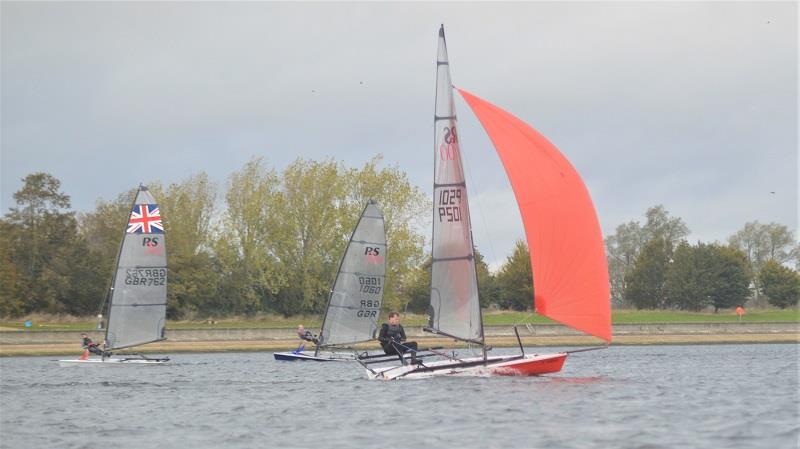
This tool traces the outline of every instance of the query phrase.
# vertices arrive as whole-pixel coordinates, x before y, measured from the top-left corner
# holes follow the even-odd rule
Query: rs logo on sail
[[[142,247],[144,247],[144,253],[151,255],[161,255],[164,251],[163,246],[159,246],[159,237],[144,237],[142,240]]]
[[[144,237],[142,241],[142,246],[153,247],[154,247],[158,246],[159,242],[158,241],[158,237]]]
[[[441,160],[453,160],[456,158],[458,150],[458,140],[455,127],[445,127],[443,141],[440,147],[440,156]]]

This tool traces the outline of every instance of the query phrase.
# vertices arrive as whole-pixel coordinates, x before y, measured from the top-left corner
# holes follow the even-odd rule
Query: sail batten
[[[372,339],[377,329],[383,295],[385,288],[387,244],[385,234],[384,218],[374,201],[370,200],[365,207],[352,234],[340,264],[329,299],[320,334],[320,346],[349,345]]]
[[[527,124],[504,110],[463,90],[458,89],[483,126],[493,143],[502,161],[515,194],[522,218],[529,247],[534,282],[535,306],[538,313],[594,336],[611,342],[610,301],[610,287],[601,229],[589,192],[574,167],[553,144]]]

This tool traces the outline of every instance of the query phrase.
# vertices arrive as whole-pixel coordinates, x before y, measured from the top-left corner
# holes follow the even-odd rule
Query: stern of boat
[[[491,367],[492,374],[506,376],[532,376],[559,372],[562,368],[568,354],[566,353],[556,353],[558,354],[538,355],[528,355],[520,359],[513,360],[495,365]]]

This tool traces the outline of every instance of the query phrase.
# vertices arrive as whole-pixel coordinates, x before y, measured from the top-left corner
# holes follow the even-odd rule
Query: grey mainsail
[[[164,339],[166,312],[167,272],[164,228],[157,203],[146,187],[140,185],[131,211],[121,245],[109,301],[108,320],[106,335],[106,350],[113,350],[140,345]]]
[[[483,340],[483,329],[482,325],[466,186],[458,140],[457,125],[444,31],[442,26],[439,32],[437,63],[437,82],[435,107],[434,192],[432,251],[431,303],[429,329],[466,340]]]
[[[321,330],[319,347],[334,345],[348,345],[373,339],[377,327],[385,284],[386,258],[386,238],[384,226],[384,218],[374,201],[370,200],[365,207],[355,228],[341,261],[331,294]]]

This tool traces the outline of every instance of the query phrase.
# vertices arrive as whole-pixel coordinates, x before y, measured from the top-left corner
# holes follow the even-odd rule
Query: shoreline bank
[[[716,324],[633,324],[615,325],[612,345],[730,344],[800,343],[800,323],[720,323]],[[137,352],[152,354],[204,352],[264,352],[294,350],[300,343],[292,329],[280,328],[264,329],[167,329],[167,340],[137,348]],[[80,331],[0,331],[0,357],[23,356],[71,355],[80,354]],[[519,326],[522,343],[527,347],[597,346],[605,344],[602,340],[587,336],[566,327],[554,325]],[[486,326],[486,344],[496,347],[514,347],[518,346],[513,326]],[[432,337],[417,327],[406,327],[409,339],[417,341],[421,347],[461,348],[465,345],[446,338]],[[354,346],[356,350],[375,350],[380,348],[375,341]],[[88,332],[95,341],[102,341],[104,336],[102,331]]]

